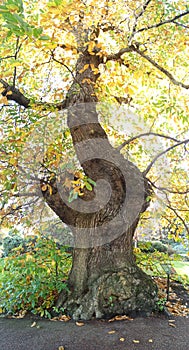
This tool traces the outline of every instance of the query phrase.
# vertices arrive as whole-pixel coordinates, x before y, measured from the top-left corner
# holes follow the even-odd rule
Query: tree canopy
[[[47,144],[44,153],[44,165],[52,175],[57,172],[58,166],[64,167],[74,155],[70,133],[66,123],[66,117],[62,113],[61,126],[59,121],[60,111],[64,109],[66,95],[74,81],[77,85],[77,61],[84,47],[90,55],[99,59],[99,64],[89,62],[79,69],[83,76],[83,84],[88,87],[95,84],[95,93],[101,104],[101,121],[113,144],[147,176],[154,190],[154,203],[163,202],[158,219],[162,226],[172,225],[172,232],[188,231],[187,223],[188,217],[188,158],[188,128],[189,96],[188,55],[189,9],[185,1],[152,1],[70,1],[60,0],[52,1],[34,1],[10,0],[2,2],[0,8],[1,34],[0,59],[1,69],[0,73],[1,93],[1,142],[0,146],[1,158],[1,215],[3,226],[21,222],[27,224],[34,207],[44,209],[40,203],[44,199],[36,191],[35,183],[41,178],[35,173],[34,178],[27,181],[27,175],[30,170],[30,155],[39,152],[41,158],[43,145],[39,143],[48,118]],[[81,186],[91,189],[91,183],[81,173],[75,184],[66,183],[71,201],[80,193]],[[157,210],[152,209],[143,215],[144,224],[150,217],[154,226],[153,215]],[[73,172],[79,170],[74,158],[71,167]],[[95,82],[91,80],[89,70],[98,78]]]

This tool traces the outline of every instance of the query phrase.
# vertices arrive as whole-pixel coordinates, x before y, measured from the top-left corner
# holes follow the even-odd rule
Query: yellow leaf
[[[137,344],[141,342],[138,340],[133,340],[133,343]]]
[[[88,69],[89,65],[90,64],[88,64],[84,65],[84,66],[79,72],[79,73],[83,73],[84,71]]]
[[[47,186],[49,190],[50,195],[52,195],[52,187],[48,184]]]
[[[99,70],[93,65],[95,64],[90,64],[91,68],[95,75],[99,73]]]
[[[58,317],[59,321],[63,321],[66,322],[70,320],[71,319],[70,316],[65,315],[61,315],[60,317],[59,315],[59,319]]]
[[[92,55],[96,54],[92,52],[94,51],[93,50],[95,46],[95,42],[91,41],[90,40],[88,47],[88,52]]]
[[[63,346],[59,346],[58,350],[64,350],[65,348]]]
[[[8,91],[6,95],[12,95],[12,91]]]
[[[85,325],[83,324],[85,323],[80,322],[76,322],[76,325],[80,327]]]
[[[115,330],[111,330],[113,331],[109,331],[108,334],[114,334],[115,332]]]
[[[91,80],[87,78],[86,78],[82,80],[83,85],[84,83],[88,83],[90,85],[91,84]]]
[[[176,328],[176,325],[171,323],[169,323],[169,327],[170,326],[174,328]]]
[[[120,341],[124,342],[125,340],[125,338],[120,338]]]
[[[46,191],[47,189],[47,185],[45,184],[43,184],[41,188],[42,191]]]
[[[1,96],[0,99],[0,104],[3,104],[8,105],[8,101],[6,97],[7,96]]]
[[[34,327],[38,324],[35,322],[33,322],[31,326],[32,329]]]
[[[10,158],[9,160],[9,164],[13,165],[13,166],[17,165],[17,159],[15,158]]]
[[[149,339],[148,342],[151,343],[154,341],[151,339]]]
[[[76,178],[80,178],[83,179],[84,177],[85,176],[81,173],[83,172],[77,171],[76,171],[74,175]]]

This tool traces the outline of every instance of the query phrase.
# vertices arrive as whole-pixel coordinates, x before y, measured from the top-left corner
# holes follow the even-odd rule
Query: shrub
[[[158,241],[153,242],[147,241],[140,241],[138,244],[138,246],[142,252],[150,253],[151,251],[151,253],[157,251],[166,253],[167,251],[167,246],[164,244]]]
[[[157,242],[153,242],[152,245],[152,250],[154,251],[156,250],[160,252],[166,253],[167,251],[167,246],[162,243],[158,241]]]
[[[9,256],[0,259],[1,264],[0,291],[1,310],[6,313],[14,314],[20,311],[26,310],[42,316],[50,317],[50,311],[55,302],[59,293],[67,287],[66,281],[71,264],[71,257],[66,251],[66,247],[57,247],[57,243],[52,240],[39,238],[33,244],[32,240],[27,247],[28,251],[24,253],[22,247],[16,251],[13,249]]]
[[[2,241],[2,245],[3,255],[5,257],[9,255],[12,251],[13,249],[23,245],[24,240],[20,235],[13,233],[15,232],[10,231],[9,235],[5,237]]]

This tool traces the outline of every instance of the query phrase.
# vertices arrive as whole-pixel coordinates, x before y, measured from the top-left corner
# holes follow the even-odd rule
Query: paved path
[[[137,318],[132,321],[128,320],[112,322],[96,320],[88,322],[84,322],[84,326],[78,326],[72,321],[66,322],[42,320],[37,320],[35,327],[30,327],[35,320],[29,319],[6,319],[0,318],[0,350],[57,350],[61,349],[70,350],[189,350],[189,318],[178,317],[174,318],[175,322],[171,322],[166,318],[148,317],[150,318]],[[138,341],[134,343],[133,340]]]

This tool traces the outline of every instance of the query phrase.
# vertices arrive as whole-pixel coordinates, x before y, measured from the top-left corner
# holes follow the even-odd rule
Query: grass
[[[189,262],[175,261],[172,262],[172,263],[177,273],[182,276],[182,275],[186,275],[189,279]]]

